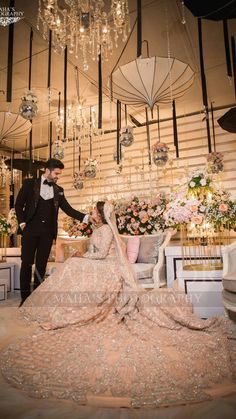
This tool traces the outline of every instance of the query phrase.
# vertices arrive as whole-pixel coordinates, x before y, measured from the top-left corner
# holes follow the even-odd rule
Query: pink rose
[[[192,212],[196,212],[198,210],[198,206],[196,205],[190,205],[190,207],[189,207]]]
[[[195,215],[197,216],[193,216],[191,219],[191,221],[195,224],[201,224],[203,220],[203,217],[200,215]]]
[[[219,210],[222,212],[226,212],[228,209],[228,205],[223,203],[219,205]]]

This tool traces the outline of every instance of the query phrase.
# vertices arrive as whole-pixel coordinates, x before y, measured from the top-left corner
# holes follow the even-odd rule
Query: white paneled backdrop
[[[93,141],[93,158],[98,159],[97,176],[94,180],[86,179],[83,190],[77,190],[72,186],[73,180],[73,155],[75,155],[75,169],[78,170],[78,149],[76,144],[74,154],[72,141],[65,144],[65,156],[64,160],[65,168],[60,184],[64,187],[66,196],[71,205],[78,209],[84,209],[101,198],[118,199],[137,195],[151,197],[162,191],[169,192],[185,181],[193,169],[204,167],[208,152],[206,126],[203,113],[178,119],[179,153],[180,157],[176,160],[173,139],[172,121],[161,122],[161,141],[167,143],[170,149],[170,160],[164,168],[158,168],[153,164],[148,166],[148,152],[146,132],[146,127],[134,128],[135,141],[131,147],[122,147],[124,154],[121,174],[117,173],[117,165],[113,157],[116,147],[116,132],[105,134],[101,137],[96,137]],[[214,111],[216,140],[216,151],[223,152],[225,171],[217,177],[219,185],[229,191],[236,199],[236,134],[232,134],[222,130],[216,120],[228,110]],[[84,162],[89,155],[89,145],[87,140],[82,142],[81,170],[84,168]],[[150,125],[151,145],[157,140],[157,124]]]

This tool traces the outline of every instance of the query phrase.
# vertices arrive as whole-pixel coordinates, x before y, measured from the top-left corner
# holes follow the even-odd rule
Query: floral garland
[[[70,217],[65,217],[63,220],[63,228],[67,233],[69,237],[79,237],[83,236],[84,237],[90,237],[93,231],[93,228],[91,223],[87,224],[74,219]]]
[[[17,231],[18,227],[18,223],[15,210],[13,207],[9,212],[7,219],[7,221],[10,226],[11,230],[10,234],[15,234]]]
[[[119,233],[123,235],[141,235],[154,234],[159,231],[165,229],[165,222],[163,216],[164,211],[166,206],[166,199],[164,195],[160,194],[155,200],[149,201],[142,200],[135,196],[130,202],[119,204],[115,203],[115,209],[117,221],[117,225]]]

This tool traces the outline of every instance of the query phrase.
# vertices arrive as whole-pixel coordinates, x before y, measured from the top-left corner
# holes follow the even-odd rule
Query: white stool
[[[8,283],[8,279],[0,278],[0,301],[8,300],[7,299],[7,291]]]

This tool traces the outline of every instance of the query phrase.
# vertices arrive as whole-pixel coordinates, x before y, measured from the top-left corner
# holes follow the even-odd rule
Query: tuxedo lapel
[[[40,195],[41,179],[42,178],[39,178],[35,180],[34,185],[34,201],[35,207],[37,206],[39,199]]]

